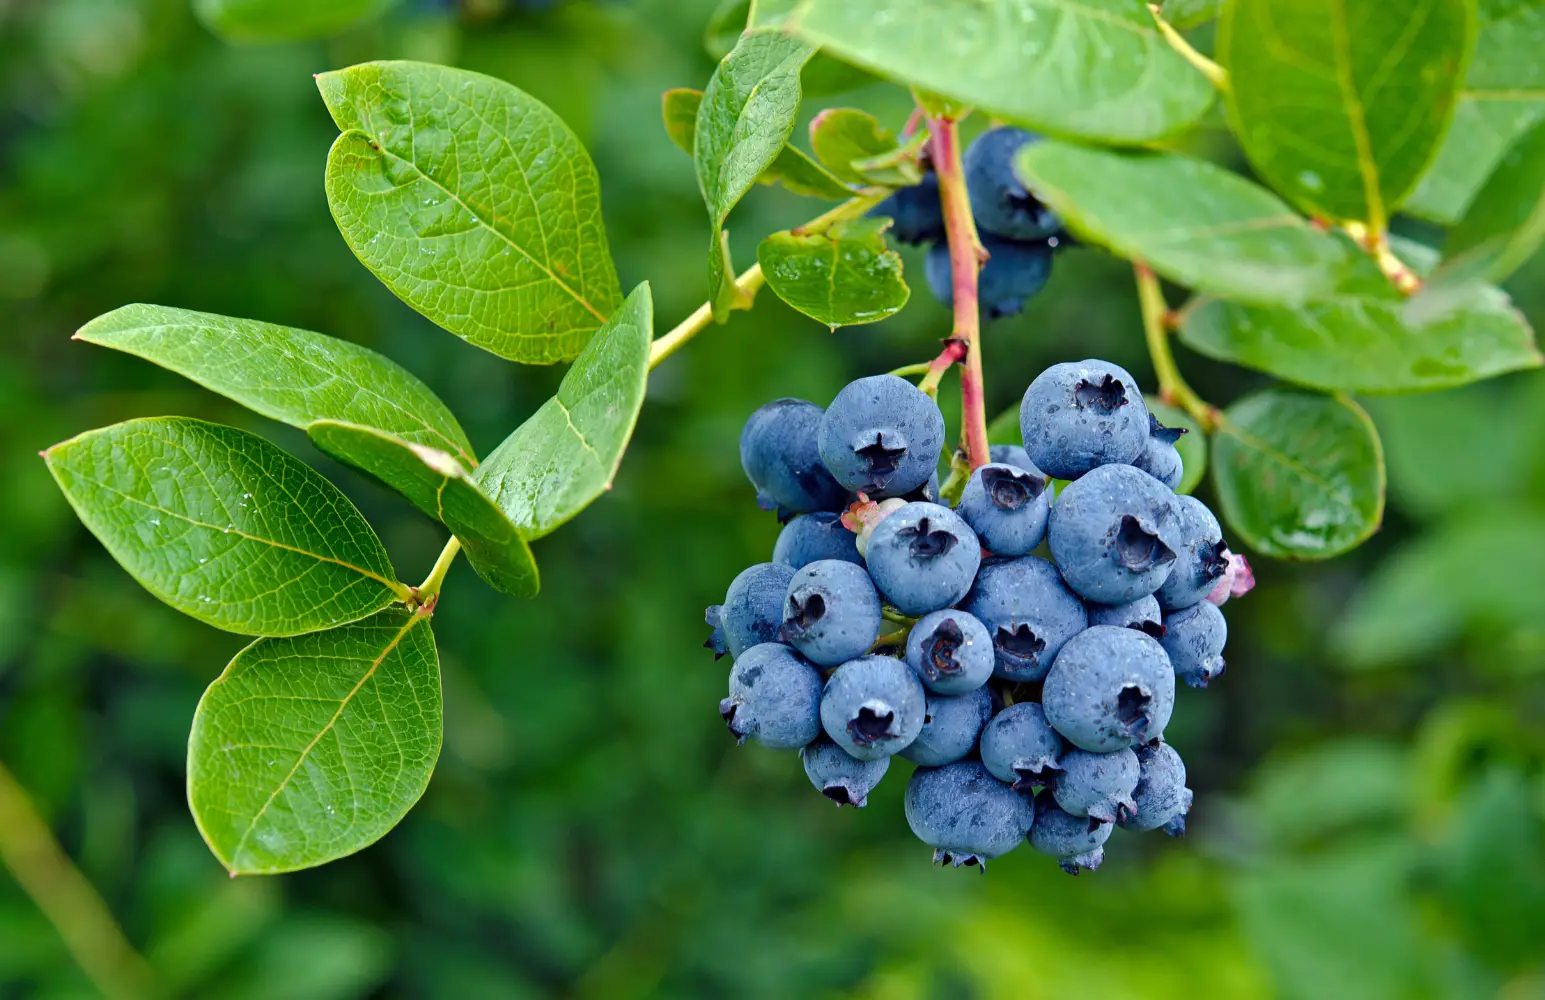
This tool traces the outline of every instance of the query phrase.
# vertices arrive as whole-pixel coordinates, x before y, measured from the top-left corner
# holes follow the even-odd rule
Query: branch
[[[1180,374],[1170,347],[1166,319],[1170,314],[1157,277],[1142,261],[1133,260],[1133,267],[1136,279],[1146,341],[1158,382],[1160,400],[1181,407],[1209,433],[1216,428],[1221,417],[1217,408],[1207,403],[1192,390]]]

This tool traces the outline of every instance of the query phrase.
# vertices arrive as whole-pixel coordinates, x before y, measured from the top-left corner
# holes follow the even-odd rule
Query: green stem
[[[437,600],[445,578],[461,549],[461,543],[458,537],[452,536],[445,545],[426,579],[417,588],[413,588],[414,596],[413,604],[417,607],[432,610]]]
[[[887,374],[905,378],[928,374],[932,367],[932,362],[919,362],[890,370]]]
[[[1229,74],[1222,66],[1198,52],[1173,26],[1162,17],[1159,4],[1149,3],[1149,8],[1160,34],[1173,49],[1202,74],[1220,91],[1227,91],[1229,87]]]
[[[1219,411],[1195,393],[1180,374],[1171,349],[1166,321],[1168,309],[1156,274],[1141,261],[1133,261],[1146,341],[1158,382],[1160,398],[1167,403],[1181,407],[1210,434],[1219,422]]]

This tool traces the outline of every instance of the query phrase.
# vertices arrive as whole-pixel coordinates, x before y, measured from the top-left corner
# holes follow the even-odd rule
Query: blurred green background
[[[389,353],[445,396],[485,454],[550,393],[562,371],[509,366],[435,328],[396,300],[350,256],[328,213],[320,178],[334,131],[309,75],[380,56],[448,62],[500,76],[544,99],[576,129],[597,160],[622,287],[650,279],[664,328],[703,300],[705,216],[690,165],[659,127],[659,91],[705,84],[714,62],[701,43],[712,0],[571,1],[540,12],[483,0],[472,13],[418,0],[329,42],[234,49],[209,35],[180,0],[0,0],[0,753],[72,858],[99,890],[167,996],[324,1000],[358,997],[1135,998],[1531,998],[1545,995],[1545,375],[1516,376],[1442,396],[1367,401],[1384,436],[1390,470],[1388,523],[1363,549],[1327,565],[1256,562],[1258,589],[1230,610],[1229,675],[1207,692],[1184,691],[1168,736],[1185,757],[1197,798],[1188,839],[1115,834],[1100,872],[1073,880],[1027,848],[976,871],[935,869],[901,817],[902,764],[861,811],[838,811],[809,787],[794,755],[733,746],[714,710],[727,670],[703,649],[702,611],[744,565],[767,558],[778,526],[756,508],[737,465],[738,426],[758,403],[785,394],[825,401],[848,379],[931,357],[949,317],[921,288],[898,318],[831,334],[764,294],[755,311],[709,332],[654,374],[638,433],[613,493],[537,548],[546,587],[534,603],[502,599],[459,563],[436,615],[447,701],[446,747],[430,792],[399,829],[360,856],[285,879],[228,879],[196,835],[183,795],[186,732],[199,694],[245,640],[185,620],[141,591],[75,520],[35,453],[90,426],[176,412],[256,429],[320,466],[374,521],[405,578],[428,570],[442,531],[382,487],[316,453],[303,438],[141,361],[69,341],[84,320],[129,301],[148,301],[287,323],[355,340]],[[1091,250],[1061,256],[1051,288],[1020,317],[987,330],[989,403],[1006,407],[1046,363],[1108,356],[1151,385],[1128,268]],[[33,901],[0,869],[0,999],[98,996]],[[738,260],[750,262],[757,237],[821,211],[779,190],[757,189],[730,222]],[[1180,361],[1206,397],[1225,404],[1261,380],[1185,354]],[[900,90],[872,85],[806,102],[864,105],[898,128],[907,110]],[[1545,326],[1545,270],[1536,262],[1511,282],[1518,307]],[[1213,129],[1192,145],[1237,164],[1226,134]],[[828,73],[814,91],[864,82]]]

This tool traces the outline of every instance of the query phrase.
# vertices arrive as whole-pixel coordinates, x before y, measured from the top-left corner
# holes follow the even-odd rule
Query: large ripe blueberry
[[[864,761],[853,757],[839,746],[827,740],[821,740],[802,748],[800,753],[806,774],[815,787],[839,806],[848,805],[861,808],[866,804],[868,793],[877,785],[888,769],[890,757]]]
[[[995,651],[987,627],[969,613],[954,609],[944,609],[926,615],[914,625],[908,637],[906,649],[906,659],[929,691],[942,694],[961,694],[983,687],[994,669]]]
[[[936,471],[945,436],[944,419],[935,401],[905,379],[887,374],[858,379],[841,389],[822,418],[819,434],[820,458],[838,482],[851,490],[864,493],[871,499],[903,495],[925,485]]]
[[[715,648],[717,652],[727,652],[732,656],[738,656],[745,650],[760,643],[778,641],[787,589],[795,571],[792,567],[777,562],[755,564],[739,573],[729,586],[724,603],[706,609],[710,625],[717,624],[716,635],[709,641],[722,640],[723,649]]]
[[[1036,798],[1034,823],[1030,831],[1030,843],[1035,850],[1057,859],[1063,871],[1076,876],[1081,869],[1096,870],[1102,862],[1104,855],[1103,846],[1110,836],[1115,824],[1089,816],[1079,817],[1071,815],[1060,808],[1052,795],[1042,793]]]
[[[1212,512],[1199,500],[1191,496],[1177,496],[1176,503],[1179,520],[1175,565],[1155,595],[1163,609],[1176,610],[1203,601],[1227,571],[1229,562],[1220,527]]]
[[[919,767],[909,781],[903,801],[908,824],[919,839],[935,849],[934,862],[961,865],[981,865],[1019,846],[1036,818],[1029,799],[993,777],[979,761],[963,760],[938,768]]]
[[[1014,171],[1013,160],[1021,147],[1039,140],[1039,136],[1019,128],[1003,127],[984,132],[967,147],[962,161],[973,215],[979,228],[986,234],[1018,240],[1043,240],[1056,234],[1061,228],[1060,218],[1026,188]]]
[[[1129,465],[1107,465],[1098,467],[1062,489],[1049,515],[1047,539],[1066,584],[1086,600],[1109,604],[1127,603],[1156,592],[1173,570],[1182,539],[1180,507],[1173,492],[1152,477]]]
[[[821,408],[805,400],[784,398],[765,404],[754,412],[743,427],[740,439],[740,451],[743,470],[757,491],[758,504],[768,510],[776,510],[784,517],[803,512],[840,509],[846,501],[846,494],[821,462],[818,444],[818,433],[823,414]]]
[[[906,504],[883,519],[872,532],[866,547],[867,568],[875,585],[892,605],[906,615],[920,615],[955,604],[969,591],[982,559],[977,536],[960,516],[947,507],[922,501]]]
[[[1204,688],[1224,672],[1224,661],[1221,654],[1227,640],[1227,627],[1224,615],[1217,606],[1206,600],[1182,609],[1166,613],[1163,620],[1165,631],[1160,642],[1170,659],[1177,677],[1192,687]]]
[[[882,617],[879,597],[869,577],[860,566],[842,560],[819,560],[794,571],[790,579],[783,604],[783,623],[778,635],[820,666],[834,666],[869,651],[878,637]]]
[[[1093,626],[1064,644],[1045,681],[1042,698],[1047,721],[1074,746],[1095,753],[1109,753],[1160,737],[1168,723],[1174,706],[1175,674],[1160,642],[1141,631],[1111,626]]]
[[[868,212],[869,217],[889,217],[893,223],[886,233],[902,243],[916,245],[927,243],[942,243],[947,239],[937,176],[931,169],[917,185],[898,189]]]
[[[1029,791],[1050,784],[1061,769],[1061,761],[1066,749],[1064,740],[1047,722],[1042,706],[1035,702],[1017,702],[999,711],[988,723],[980,736],[981,757],[985,766],[999,780],[1011,783],[1016,790]]]
[[[981,241],[989,256],[978,275],[978,298],[983,315],[988,319],[998,319],[1019,314],[1028,300],[1041,292],[1048,282],[1052,269],[1054,245],[1046,241],[1019,242],[982,234]],[[953,279],[948,245],[940,243],[931,247],[925,259],[925,277],[933,295],[946,307],[953,306]]]
[[[988,560],[981,566],[974,584],[961,606],[981,621],[992,636],[995,649],[995,675],[1014,681],[1035,681],[1043,679],[1064,643],[1087,628],[1087,615],[1083,603],[1067,588],[1054,565],[1034,555],[1014,559]]]
[[[772,749],[796,749],[811,743],[821,732],[819,709],[822,697],[822,678],[812,665],[787,646],[765,643],[750,648],[737,658],[729,676],[729,694],[720,704],[721,715],[730,731],[743,743],[748,736]]]
[[[1136,467],[1151,475],[1172,490],[1179,486],[1184,476],[1183,462],[1176,447],[1177,440],[1187,432],[1187,428],[1171,428],[1163,426],[1150,412],[1149,417],[1150,426],[1149,435],[1142,451],[1132,463]]]
[[[992,695],[985,687],[960,695],[927,694],[924,726],[912,743],[900,751],[900,755],[921,766],[938,767],[965,758],[976,746],[978,737],[992,713]]]
[[[1148,437],[1148,413],[1133,377],[1118,366],[1097,359],[1055,365],[1038,375],[1029,386],[1021,403],[1020,424],[1024,446],[1031,460],[1045,473],[1058,479],[1073,480],[1092,469],[1107,464],[1133,462],[1143,450]]]
[[[816,512],[797,517],[787,523],[780,532],[773,551],[773,561],[798,569],[818,560],[835,559],[862,565],[863,561],[856,547],[856,535],[842,524],[840,514],[828,512]]]
[[[1076,749],[1068,751],[1062,758],[1062,769],[1052,785],[1052,791],[1059,808],[1073,816],[1086,816],[1113,824],[1122,813],[1136,810],[1133,793],[1139,779],[1139,763],[1136,754],[1129,748],[1122,748],[1110,753],[1098,754]]]
[[[1039,545],[1044,536],[1052,498],[1046,489],[1048,482],[1043,476],[1032,474],[1009,464],[989,463],[978,468],[973,472],[961,495],[958,512],[975,532],[982,545],[995,555],[1010,557],[1025,555]]]
[[[851,755],[860,760],[873,760],[894,754],[911,744],[923,727],[926,713],[926,694],[916,675],[900,660],[881,655],[866,655],[845,662],[832,673],[820,702],[821,723],[829,737]]]
[[[1124,812],[1118,819],[1119,825],[1126,829],[1145,831],[1162,828],[1171,836],[1181,836],[1185,833],[1186,817],[1193,802],[1193,792],[1185,786],[1186,774],[1184,763],[1178,753],[1167,743],[1155,741],[1139,748],[1137,754],[1140,772],[1139,781],[1133,794],[1135,812]]]

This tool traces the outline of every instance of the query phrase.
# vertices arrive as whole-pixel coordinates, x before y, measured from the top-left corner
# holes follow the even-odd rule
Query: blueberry
[[[980,566],[981,554],[977,536],[960,516],[945,506],[923,502],[908,503],[886,517],[876,527],[868,541],[865,554],[870,578],[890,603],[906,615],[920,615],[950,606],[966,595]]]
[[[773,561],[799,569],[812,562],[827,559],[840,560],[862,565],[863,561],[856,547],[856,535],[842,524],[840,514],[828,512],[815,512],[795,518],[787,523],[780,533],[773,551]]]
[[[985,687],[960,695],[927,694],[923,727],[912,743],[900,751],[900,755],[920,766],[936,767],[955,762],[967,756],[976,747],[979,734],[992,714],[992,695]]]
[[[1090,603],[1087,607],[1090,626],[1105,625],[1138,629],[1158,639],[1163,633],[1161,609],[1155,597],[1148,595],[1131,602],[1113,605]]]
[[[1141,776],[1134,792],[1135,812],[1123,812],[1117,822],[1124,828],[1136,831],[1147,831],[1162,827],[1171,837],[1184,835],[1186,816],[1193,801],[1193,792],[1185,786],[1186,774],[1184,763],[1177,752],[1167,743],[1155,741],[1136,750]]]
[[[908,637],[906,649],[907,661],[929,691],[941,694],[961,694],[983,687],[992,674],[995,656],[991,638],[986,626],[967,612],[950,608],[927,614],[914,625]]]
[[[961,607],[981,621],[993,637],[996,665],[994,675],[1015,681],[1037,681],[1043,679],[1064,643],[1087,628],[1087,616],[1083,603],[1066,587],[1054,566],[1040,557],[1026,556],[1015,559],[985,561]]]
[[[721,714],[728,728],[742,744],[748,736],[773,749],[795,749],[807,745],[819,736],[821,728],[819,709],[822,699],[822,683],[819,671],[787,646],[771,643],[752,646],[736,659],[729,678],[729,696],[719,702]]]
[[[1040,704],[1033,702],[1018,702],[999,711],[988,723],[980,736],[981,756],[984,764],[995,777],[1002,781],[1011,783],[1017,791],[1030,791],[1051,783],[1061,768],[1061,761],[1066,749],[1063,739],[1049,724]]]
[[[1068,586],[1088,601],[1118,604],[1134,601],[1159,589],[1174,568],[1183,537],[1180,508],[1174,494],[1157,480],[1129,465],[1102,465],[1062,488],[1049,515],[1047,537],[1049,547]]]
[[[1020,424],[1024,445],[1031,460],[1045,473],[1057,479],[1072,480],[1101,465],[1132,462],[1141,454],[1148,437],[1148,415],[1136,383],[1124,369],[1103,361],[1089,360],[1052,366],[1035,378],[1027,389],[1021,405]]]
[[[784,398],[764,404],[749,417],[741,432],[740,451],[743,470],[757,491],[758,504],[765,510],[778,510],[781,516],[814,511],[840,509],[846,501],[846,494],[821,462],[817,437],[823,414],[821,408],[805,400]]]
[[[863,378],[850,383],[838,393],[822,419],[818,439],[821,458],[836,480],[848,489],[864,493],[871,499],[902,495],[925,485],[936,471],[946,432],[942,415],[935,401],[902,377],[886,374]]]
[[[1139,630],[1095,625],[1072,639],[1061,649],[1043,687],[1043,705],[1048,722],[1073,745],[1090,752],[1108,753],[1161,737],[1174,707],[1175,674],[1159,641]]]
[[[867,761],[856,759],[834,743],[822,740],[803,747],[800,752],[805,771],[814,786],[839,806],[846,805],[862,808],[866,803],[868,793],[877,785],[888,769],[889,756]]]
[[[896,753],[911,744],[923,727],[926,710],[926,694],[916,675],[900,660],[884,655],[867,655],[845,662],[833,672],[820,699],[820,720],[828,735],[849,754],[860,760],[873,760]]]
[[[1091,817],[1072,816],[1057,805],[1052,795],[1042,794],[1036,798],[1034,823],[1030,831],[1030,843],[1035,850],[1057,859],[1062,870],[1076,876],[1081,869],[1096,870],[1103,861],[1104,853],[1103,846],[1111,834],[1114,824]]]
[[[993,777],[979,761],[963,760],[939,768],[919,767],[907,785],[904,800],[906,818],[915,836],[935,849],[934,863],[981,865],[1017,847],[1031,829],[1035,814],[1029,800]]]
[[[1150,412],[1149,417],[1149,434],[1142,451],[1132,463],[1136,467],[1148,473],[1172,490],[1178,487],[1184,476],[1183,462],[1175,444],[1179,437],[1187,432],[1187,428],[1169,428],[1164,426]]]
[[[1132,795],[1139,779],[1139,764],[1137,755],[1128,747],[1108,753],[1092,753],[1078,749],[1069,750],[1062,758],[1062,772],[1057,775],[1052,787],[1052,792],[1059,807],[1070,815],[1085,816],[1109,823],[1115,823],[1118,816],[1137,809]]]
[[[1026,471],[1043,479],[1049,478],[1030,461],[1028,454],[1022,446],[1011,444],[994,444],[989,447],[989,457],[991,462],[999,464],[1007,464]]]
[[[709,624],[716,626],[715,633],[709,640],[716,652],[726,652],[738,657],[744,650],[761,643],[778,641],[787,590],[795,572],[792,567],[779,563],[760,563],[747,568],[737,575],[728,588],[724,604],[707,608],[706,617]]]
[[[963,156],[963,167],[973,215],[979,227],[988,234],[1021,240],[1046,239],[1060,231],[1061,223],[1056,214],[1030,193],[1015,173],[1012,163],[1016,154],[1024,145],[1040,140],[1038,135],[1018,128],[1004,127],[985,132],[970,144]]]
[[[881,603],[870,578],[861,567],[849,562],[827,559],[810,563],[793,573],[786,589],[780,638],[790,643],[812,661],[822,666],[834,666],[861,655],[872,647],[879,634],[881,619]]]
[[[1177,678],[1193,687],[1204,688],[1224,672],[1224,662],[1221,653],[1226,643],[1227,628],[1224,616],[1217,606],[1206,600],[1182,609],[1164,615],[1165,635],[1159,640],[1170,659]]]
[[[964,487],[958,508],[959,514],[975,532],[982,545],[995,555],[1013,557],[1027,554],[1041,542],[1044,536],[1051,501],[1045,478],[1008,464],[989,463],[976,469]]]
[[[1210,510],[1199,500],[1190,496],[1177,496],[1175,505],[1179,516],[1179,534],[1175,550],[1177,558],[1168,577],[1155,594],[1163,609],[1174,610],[1202,602],[1227,572],[1229,564],[1228,550],[1222,540],[1221,528]]]
[[[898,189],[868,212],[869,217],[889,217],[893,225],[886,231],[899,242],[912,245],[928,243],[945,243],[946,233],[937,175],[929,170],[917,185]]]
[[[728,652],[727,638],[722,623],[721,613],[723,609],[723,605],[710,605],[705,610],[705,623],[709,625],[711,630],[709,637],[703,644],[705,648],[710,648],[714,652],[716,661]]]
[[[997,319],[1020,314],[1027,300],[1040,293],[1048,282],[1052,268],[1053,247],[1045,241],[1023,242],[1003,239],[983,233],[980,239],[989,256],[978,275],[978,299],[986,319]],[[932,246],[925,257],[925,277],[933,295],[945,306],[953,306],[953,280],[948,246],[942,243]]]

